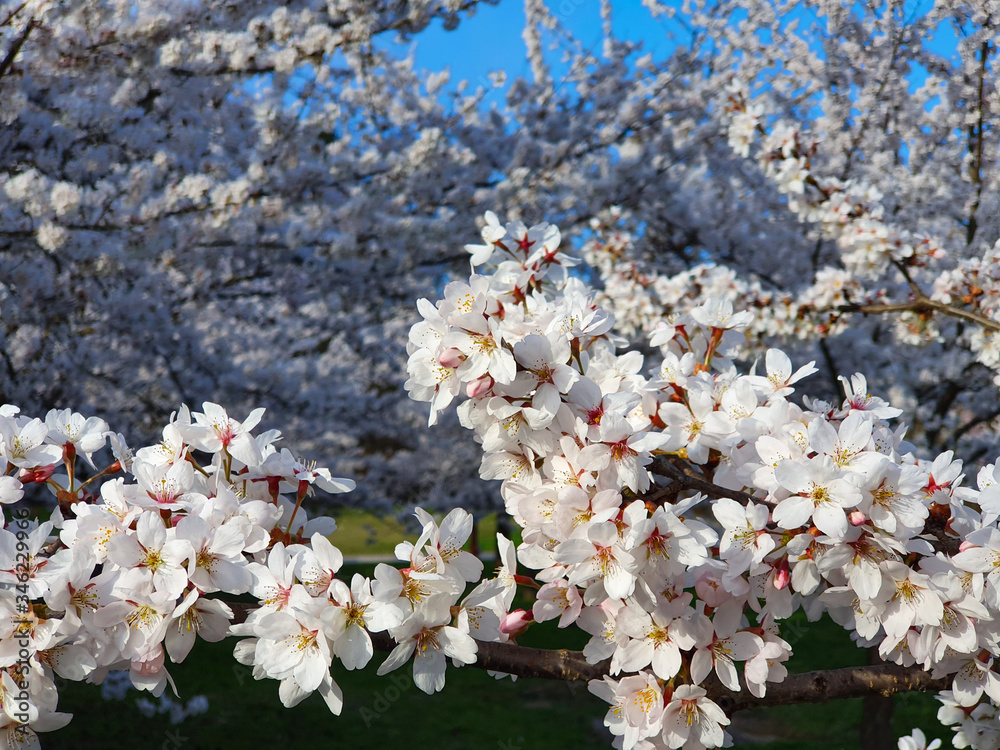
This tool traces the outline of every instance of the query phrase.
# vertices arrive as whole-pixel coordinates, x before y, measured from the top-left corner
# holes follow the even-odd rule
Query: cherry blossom
[[[958,746],[996,747],[1000,545],[995,390],[1000,378],[1000,286],[995,164],[994,18],[948,1],[909,14],[811,1],[793,24],[764,2],[645,4],[692,30],[690,45],[641,54],[614,34],[611,3],[602,3],[602,54],[575,39],[566,18],[535,0],[525,4],[526,70],[487,111],[484,91],[421,70],[388,37],[461,24],[477,5],[430,1],[389,8],[351,1],[283,8],[255,0],[240,12],[87,1],[75,3],[0,2],[0,251],[4,251],[2,391],[13,404],[0,405],[0,503],[5,504],[0,552],[0,702],[9,743],[64,725],[55,678],[100,681],[114,668],[154,695],[172,684],[168,663],[186,659],[196,638],[243,637],[233,653],[292,707],[316,691],[336,715],[346,702],[331,670],[362,668],[379,648],[393,648],[380,673],[412,661],[416,684],[429,694],[443,688],[448,663],[489,663],[487,645],[549,620],[590,633],[586,661],[611,660],[617,676],[592,681],[620,747],[724,746],[731,740],[712,680],[763,697],[790,679],[778,623],[802,608],[810,619],[827,612],[859,643],[905,669],[948,680],[940,714]],[[396,549],[400,564],[340,581],[343,560],[317,496],[355,489],[373,507],[418,505],[419,536]],[[467,549],[474,510],[507,511],[522,543],[501,543],[498,578],[482,581],[484,565]],[[14,634],[26,636],[32,673],[25,716],[12,715]],[[54,503],[50,520],[17,536],[24,497]],[[566,54],[565,76],[554,76],[545,49],[554,40]],[[930,41],[949,26],[963,31],[946,53]],[[257,602],[232,608],[224,596],[249,591]],[[532,604],[511,612],[519,588]],[[900,747],[927,745],[916,730]]]

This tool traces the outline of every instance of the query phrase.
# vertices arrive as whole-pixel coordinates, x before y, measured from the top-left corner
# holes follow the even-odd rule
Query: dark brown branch
[[[31,32],[35,26],[35,20],[29,20],[21,34],[12,44],[7,54],[0,63],[0,79],[4,76],[12,66],[15,59]]]
[[[898,269],[908,285],[915,299],[927,298],[923,291],[913,278],[905,264],[895,259],[892,264]]]
[[[637,497],[646,503],[659,504],[664,500],[674,501],[676,497],[684,488],[675,483],[663,486],[655,485],[647,492]]]
[[[839,369],[836,364],[829,346],[825,338],[819,338],[817,342],[819,348],[825,364],[831,388],[831,393],[834,394],[834,400],[841,389],[841,385],[838,379]]]
[[[982,172],[984,130],[984,118],[985,102],[984,91],[987,68],[987,62],[990,51],[990,43],[988,39],[980,46],[980,64],[978,76],[977,99],[977,122],[969,127],[969,148],[972,158],[969,168],[969,177],[974,187],[975,195],[970,207],[970,212],[966,229],[966,245],[971,245],[978,228],[977,214],[981,202],[983,187]]]
[[[951,437],[952,441],[956,442],[967,433],[976,427],[982,424],[991,422],[1000,415],[1000,408],[995,408],[985,414],[977,416],[955,430]]]
[[[935,679],[922,670],[890,664],[863,666],[790,675],[781,683],[768,683],[764,698],[756,698],[746,690],[736,693],[722,686],[714,677],[703,685],[710,695],[727,713],[767,706],[820,702],[873,695],[886,696],[902,692],[944,690],[951,686],[950,678]],[[610,659],[594,665],[588,664],[582,652],[531,648],[505,643],[478,642],[476,667],[520,676],[568,681],[601,679],[608,674]],[[381,636],[375,644],[379,650],[390,651],[395,645],[386,634],[375,634]]]
[[[566,681],[588,681],[601,678],[609,673],[610,658],[594,665],[588,663],[582,652],[563,649],[543,649],[521,646],[510,643],[478,642],[477,660],[473,666],[481,669],[528,677]],[[381,651],[391,651],[396,645],[386,633],[372,634],[374,647]]]
[[[949,677],[935,679],[928,673],[914,667],[903,667],[892,663],[872,666],[861,666],[789,675],[781,683],[768,683],[764,698],[756,698],[745,690],[735,694],[717,684],[709,684],[705,686],[710,695],[727,714],[760,707],[806,703],[821,703],[829,701],[875,695],[888,696],[905,692],[921,692],[947,690],[952,683]]]
[[[0,28],[9,25],[13,20],[28,4],[27,0],[11,11],[4,21],[0,22]]]
[[[710,497],[723,497],[733,499],[744,503],[754,499],[750,494],[722,487],[706,480],[689,475],[668,461],[661,459],[655,459],[647,468],[655,474],[671,478],[679,489],[691,489],[703,492]]]

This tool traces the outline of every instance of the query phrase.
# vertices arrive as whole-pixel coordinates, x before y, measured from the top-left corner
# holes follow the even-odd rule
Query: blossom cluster
[[[388,631],[396,646],[377,671],[382,675],[413,659],[414,684],[429,695],[444,688],[447,657],[460,665],[476,662],[476,640],[500,640],[499,626],[509,588],[499,578],[481,583],[458,604],[467,584],[479,581],[484,564],[462,548],[473,530],[472,516],[462,509],[454,509],[439,525],[426,512],[417,511],[424,528],[416,544],[404,542],[397,547],[397,556],[409,565],[401,569],[382,563],[376,567],[373,580],[355,573],[349,584],[335,577],[343,564],[343,555],[319,532],[313,533],[309,545],[276,543],[265,561],[248,565],[255,580],[251,592],[260,602],[243,623],[231,627],[232,634],[252,636],[236,646],[236,660],[254,668],[254,677],[280,679],[280,697],[285,707],[292,707],[317,690],[335,715],[341,712],[344,696],[329,672],[334,656],[348,670],[365,668],[375,652],[370,634]]]
[[[818,174],[811,167],[810,160],[818,147],[818,141],[809,138],[801,129],[780,123],[766,131],[763,125],[765,113],[760,105],[750,104],[747,88],[740,80],[734,79],[727,88],[730,117],[728,131],[729,143],[740,156],[748,157],[751,144],[758,138],[762,139],[760,159],[764,162],[767,174],[788,198],[790,208],[804,220],[818,225],[822,234],[835,239],[840,246],[842,262],[848,271],[862,278],[876,278],[885,272],[891,262],[912,263],[945,257],[945,250],[930,238],[916,236],[883,220],[882,194],[872,186]]]
[[[965,340],[978,361],[996,372],[1000,363],[997,320],[999,292],[995,261],[1000,253],[1000,242],[983,248],[981,257],[962,258],[952,269],[941,269],[940,263],[948,254],[943,244],[933,237],[916,235],[886,220],[882,194],[876,188],[856,181],[846,181],[820,173],[811,166],[811,158],[819,147],[819,140],[808,135],[805,129],[778,122],[768,130],[763,126],[765,114],[760,105],[750,104],[748,91],[742,81],[734,80],[727,88],[728,129],[729,141],[739,155],[748,156],[750,144],[759,138],[761,142],[757,157],[800,221],[816,226],[821,237],[833,239],[839,245],[842,268],[824,268],[822,277],[797,300],[797,313],[814,317],[814,312],[863,305],[875,310],[893,301],[893,285],[870,285],[882,280],[893,265],[902,273],[906,295],[938,304],[937,310],[960,317],[969,312],[979,324],[955,336]],[[922,311],[902,312],[896,327],[896,335],[902,343],[917,344],[942,340],[939,324],[926,313],[936,309],[928,306]],[[823,289],[838,289],[840,300],[821,300],[818,294]],[[845,322],[834,317],[820,332],[825,333]],[[831,276],[840,278],[840,283],[831,284]],[[994,383],[1000,383],[1000,375],[994,375]],[[745,289],[744,295],[757,290]]]
[[[542,584],[528,620],[559,619],[560,628],[574,623],[593,636],[584,653],[593,664],[610,657],[610,675],[591,687],[612,705],[605,723],[630,748],[723,746],[727,719],[703,687],[712,672],[727,689],[765,696],[768,682],[781,682],[792,647],[781,637],[781,623],[801,607],[812,620],[826,612],[862,646],[875,646],[884,660],[951,676],[954,702],[967,708],[1000,700],[1000,676],[991,668],[999,650],[1000,577],[994,572],[1000,556],[1000,504],[993,464],[979,472],[976,489],[964,485],[963,465],[949,451],[930,459],[919,457],[905,440],[905,426],[890,423],[902,412],[871,392],[863,375],[842,378],[845,398],[837,403],[789,400],[798,381],[815,371],[812,363],[796,368],[786,354],[773,348],[745,374],[734,363],[753,314],[735,311],[728,300],[712,299],[654,329],[649,343],[660,350],[661,362],[649,369],[638,351],[618,352],[610,314],[595,305],[591,291],[567,270],[573,262],[559,252],[559,231],[545,224],[529,227],[487,214],[482,245],[466,246],[476,270],[468,282],[451,282],[436,305],[421,300],[422,320],[411,329],[408,391],[431,405],[431,419],[464,391],[457,413],[484,449],[480,477],[499,480],[507,510],[523,531],[517,558]],[[653,474],[670,480],[653,486]]]
[[[755,313],[739,355],[764,360],[768,344],[782,346],[791,359],[820,359],[831,374],[864,368],[871,382],[914,418],[909,438],[935,455],[947,445],[960,458],[997,454],[994,374],[1000,357],[995,330],[927,308],[891,312],[913,300],[898,262],[931,301],[995,321],[998,317],[996,155],[995,16],[951,0],[887,17],[883,5],[808,1],[790,24],[772,0],[731,0],[725,14],[712,2],[646,3],[652,19],[683,26],[682,43],[646,53],[614,34],[613,2],[601,3],[603,45],[575,38],[564,17],[539,0],[524,6],[530,76],[490,75],[495,91],[420,69],[408,46],[436,18],[451,30],[479,7],[477,0],[375,4],[362,0],[322,3],[226,2],[0,0],[0,252],[10,259],[0,280],[0,392],[32,414],[54,403],[100,405],[101,416],[151,440],[149,404],[192,403],[191,392],[248,414],[263,395],[282,409],[282,430],[311,455],[335,445],[345,469],[363,482],[366,505],[387,508],[397,487],[408,485],[424,507],[494,508],[494,495],[467,470],[475,451],[444,430],[423,431],[400,390],[411,300],[453,269],[449,247],[464,231],[470,205],[559,217],[563,233],[599,271],[603,291],[591,300],[615,316],[617,333],[648,332],[718,297]],[[567,59],[554,76],[544,50],[557,41]],[[693,471],[713,474],[720,449],[708,447],[709,461]],[[704,501],[691,512],[721,532]],[[0,492],[13,494],[19,470],[9,469]],[[755,93],[726,88],[734,71]],[[949,266],[924,251],[947,247]],[[92,481],[85,502],[104,502]],[[924,345],[922,350],[886,345],[887,340]],[[74,521],[72,496],[59,513]]]
[[[727,300],[736,308],[754,310],[754,318],[745,329],[747,354],[752,350],[763,353],[766,342],[776,339],[799,343],[843,334],[852,323],[850,316],[839,310],[856,299],[876,301],[885,297],[884,293],[871,294],[861,280],[842,268],[825,267],[816,272],[815,282],[792,293],[773,289],[753,273],[739,273],[731,267],[713,262],[697,263],[678,273],[665,273],[637,257],[635,237],[620,227],[626,213],[615,205],[589,222],[593,235],[583,244],[582,253],[587,263],[599,273],[601,287],[594,300],[614,314],[616,330],[629,337],[649,335],[658,327],[669,323],[675,315],[711,300]]]
[[[0,278],[3,319],[0,385],[5,399],[37,414],[54,404],[75,404],[132,429],[132,439],[148,443],[160,426],[148,417],[149,406],[211,400],[247,414],[266,395],[272,409],[280,405],[283,434],[312,456],[335,444],[343,470],[358,478],[368,507],[390,508],[400,485],[424,508],[496,509],[494,498],[467,468],[475,452],[456,431],[425,431],[401,388],[413,298],[424,296],[442,274],[455,274],[454,238],[465,236],[469,210],[530,211],[560,221],[564,237],[585,242],[615,204],[631,254],[654,266],[619,285],[601,276],[622,334],[644,279],[655,280],[641,314],[655,319],[749,284],[751,296],[731,297],[735,307],[758,311],[752,329],[812,360],[827,346],[839,372],[863,368],[873,383],[896,385],[894,400],[961,457],[996,452],[994,433],[986,428],[949,436],[973,420],[991,419],[993,384],[980,377],[968,349],[980,335],[917,312],[862,318],[828,312],[845,304],[879,302],[881,290],[839,267],[843,236],[827,234],[788,207],[818,197],[806,178],[806,193],[781,193],[784,175],[810,173],[820,185],[840,179],[886,234],[936,238],[949,254],[934,270],[949,270],[993,245],[1000,235],[992,143],[975,135],[997,129],[981,46],[992,39],[990,14],[969,14],[967,3],[941,0],[886,29],[880,6],[859,6],[845,17],[840,4],[812,0],[801,23],[776,23],[773,0],[732,0],[732,13],[717,14],[710,3],[644,3],[653,17],[694,30],[687,43],[639,52],[631,40],[615,37],[614,2],[602,4],[604,44],[576,38],[564,15],[535,0],[524,11],[532,63],[524,73],[459,82],[460,67],[426,71],[393,36],[417,39],[435,19],[460,32],[479,1],[412,0],[389,7],[362,0],[298,4],[253,0],[235,14],[226,2],[0,0],[0,252],[14,258]],[[784,122],[809,158],[759,148],[763,137],[738,109],[728,112],[726,86],[734,73],[754,87],[747,114],[767,129]],[[926,384],[934,380],[962,390],[939,430],[933,413],[943,394]],[[906,358],[881,356],[892,328],[903,340],[926,345]],[[742,120],[744,159],[728,146],[729,118]],[[567,59],[554,77],[543,53],[557,39]],[[934,42],[936,24],[966,29],[951,46]],[[955,285],[952,298],[986,299],[989,286]],[[907,291],[900,283],[882,298],[903,302]],[[365,419],[375,409],[400,418]]]
[[[166,663],[185,661],[198,638],[217,642],[229,635],[248,636],[235,647],[236,659],[253,667],[256,678],[278,679],[280,700],[288,707],[319,691],[333,713],[340,714],[344,697],[329,671],[334,657],[348,670],[364,667],[374,655],[370,633],[388,631],[397,648],[381,669],[387,672],[414,657],[414,682],[429,694],[443,687],[446,656],[465,664],[476,660],[475,640],[500,640],[499,623],[512,597],[512,576],[485,581],[456,606],[468,583],[479,581],[483,563],[461,549],[472,531],[472,517],[458,508],[440,523],[418,509],[423,531],[416,544],[403,543],[397,550],[406,567],[378,566],[373,580],[356,574],[349,582],[337,578],[344,556],[328,539],[337,523],[327,516],[309,517],[301,503],[317,488],[330,493],[349,492],[355,485],[275,445],[282,438],[276,429],[253,434],[265,410],[257,408],[241,423],[216,404],[204,403],[202,412],[179,409],[163,429],[161,442],[132,451],[104,420],[65,410],[50,410],[44,420],[23,415],[13,405],[0,406],[0,457],[7,470],[0,479],[0,503],[9,506],[23,500],[26,485],[43,484],[57,497],[57,505],[45,523],[27,520],[27,510],[6,511],[0,538],[0,726],[10,748],[35,741],[36,733],[65,726],[71,715],[58,712],[55,678],[101,683],[112,670],[127,669],[133,686],[159,696],[168,685],[176,691]],[[114,461],[100,471],[95,462],[110,441]],[[256,605],[239,605],[232,598],[249,593],[259,600]]]

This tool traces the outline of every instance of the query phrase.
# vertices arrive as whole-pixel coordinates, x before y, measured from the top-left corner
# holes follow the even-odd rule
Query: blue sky
[[[417,68],[429,71],[451,70],[451,81],[438,94],[443,105],[460,80],[469,81],[472,91],[481,86],[487,91],[483,106],[503,105],[503,97],[512,79],[531,76],[522,35],[525,19],[523,0],[502,0],[498,5],[480,4],[473,15],[463,15],[458,28],[447,32],[439,20],[406,43],[386,35],[377,39],[376,44],[400,56],[413,52]],[[638,0],[617,0],[613,5],[613,29],[618,39],[642,43],[641,53],[652,53],[657,60],[667,57],[673,50],[690,42],[690,36],[683,24],[665,17],[654,18]],[[585,48],[600,54],[603,37],[598,0],[547,0],[548,7],[564,28]],[[955,55],[958,40],[955,30],[948,24],[943,24],[926,40],[927,48],[947,57]],[[293,77],[284,99],[289,106],[296,102],[303,84],[315,74],[311,67],[305,65]],[[548,51],[548,61],[553,78],[558,83],[569,69],[562,61],[559,49]],[[904,10],[912,17],[924,16],[933,5],[933,0],[907,0]],[[922,85],[928,73],[917,65],[909,74],[911,91]],[[506,72],[508,84],[500,89],[493,89],[488,74],[496,71]],[[810,23],[813,11],[795,8],[788,15],[788,21],[798,17]],[[270,75],[258,79],[258,85],[270,85]],[[734,24],[740,16],[735,14],[731,19]]]
[[[436,22],[407,45],[414,47],[417,66],[429,70],[449,68],[452,74],[452,86],[463,78],[474,86],[481,85],[489,88],[488,73],[503,69],[509,79],[531,75],[521,34],[525,19],[522,0],[502,0],[497,6],[480,5],[473,16],[463,16],[457,30],[445,31],[441,22]],[[689,37],[681,24],[663,17],[653,18],[638,0],[620,0],[613,4],[613,27],[618,38],[642,42],[644,52],[651,52],[657,59],[666,56],[679,44],[686,44]],[[598,0],[548,0],[548,6],[561,23],[586,47],[599,52],[602,39]],[[956,39],[951,29],[942,29],[931,39],[931,48],[949,55],[955,49]],[[905,9],[915,16],[923,15],[930,9],[933,0],[910,0]],[[558,50],[549,54],[553,73],[558,78],[566,69],[560,65]],[[922,71],[914,71],[913,83],[918,86],[924,77]],[[384,44],[396,47],[395,42],[387,39]]]
[[[414,46],[417,66],[431,70],[451,69],[453,85],[463,78],[473,84],[489,87],[488,74],[499,70],[506,72],[508,79],[531,76],[521,35],[526,21],[522,0],[502,0],[498,6],[480,5],[473,16],[463,16],[458,28],[452,31],[445,31],[441,22],[437,22],[417,36],[410,44]],[[613,9],[613,29],[618,38],[643,42],[643,52],[652,52],[656,57],[665,56],[675,47],[678,37],[683,44],[687,36],[681,26],[664,18],[654,19],[638,0],[616,3]],[[548,5],[555,17],[587,48],[599,53],[602,40],[601,23],[598,0],[549,0]],[[560,65],[558,50],[549,54],[553,75],[557,76],[565,69]]]
[[[493,70],[505,69],[510,77],[529,73],[525,57],[525,49],[521,35],[525,20],[523,5],[519,0],[506,0],[495,6],[480,6],[475,15],[464,19],[457,30],[445,32],[439,22],[420,35],[417,50],[417,63],[435,70],[449,65],[456,77],[476,81]],[[637,0],[618,4],[613,11],[613,27],[619,38],[643,41],[646,51],[664,54],[674,47],[668,36],[680,30],[664,19],[654,20]],[[549,6],[553,13],[585,46],[599,49],[602,37],[598,0],[551,0]]]

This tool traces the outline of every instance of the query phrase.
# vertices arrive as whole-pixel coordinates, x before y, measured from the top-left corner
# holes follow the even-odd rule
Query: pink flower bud
[[[778,590],[782,590],[788,586],[790,581],[790,572],[787,567],[783,567],[776,570],[774,581],[774,587]]]
[[[22,484],[41,483],[49,479],[55,471],[55,465],[47,465],[49,466],[36,467],[29,469],[23,469],[19,472],[18,479]]]
[[[511,612],[504,616],[499,626],[500,632],[504,633],[510,636],[515,637],[526,631],[530,624],[535,620],[532,612],[521,609]]]
[[[488,374],[476,380],[469,382],[466,387],[466,393],[469,398],[478,398],[488,393],[494,384],[494,380]]]
[[[448,349],[439,356],[438,360],[441,366],[449,368],[456,368],[467,358],[460,351],[454,348]]]
[[[975,546],[975,545],[967,541],[962,541],[959,547],[959,552],[963,552]]]
[[[848,519],[851,525],[856,527],[863,525],[867,521],[866,517],[863,512],[858,510],[854,510],[849,514]]]

